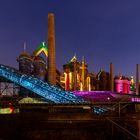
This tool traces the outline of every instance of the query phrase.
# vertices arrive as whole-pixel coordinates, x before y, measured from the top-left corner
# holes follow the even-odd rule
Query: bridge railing
[[[113,139],[123,139],[136,140],[140,140],[140,137],[139,139],[136,135],[129,131],[125,128],[118,124],[114,121],[108,118],[107,119],[108,130]]]

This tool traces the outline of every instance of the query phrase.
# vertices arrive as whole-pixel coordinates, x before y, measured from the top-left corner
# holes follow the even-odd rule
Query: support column
[[[69,89],[69,73],[67,73],[69,72],[65,73],[65,90],[68,91]]]
[[[85,90],[85,64],[84,57],[82,57],[82,63],[81,70],[82,68],[81,78],[83,89],[84,92]]]
[[[48,16],[48,83],[55,85],[56,85],[56,64],[55,49],[55,32],[54,25],[55,27],[54,22],[54,15],[53,13],[49,13]]]
[[[138,126],[137,124],[138,127],[137,132],[137,136],[140,140],[140,120],[138,120],[137,122]]]

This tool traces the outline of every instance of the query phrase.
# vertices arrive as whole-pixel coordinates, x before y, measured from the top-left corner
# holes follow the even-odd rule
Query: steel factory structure
[[[29,126],[31,126],[30,134],[33,132],[32,128],[36,130],[39,126],[47,138],[49,137],[49,133],[52,129],[61,131],[62,128],[61,136],[63,137],[62,133],[69,134],[66,132],[73,130],[70,128],[75,128],[72,132],[74,135],[79,137],[79,133],[78,128],[82,129],[80,134],[83,134],[83,129],[88,128],[84,138],[90,137],[89,132],[94,133],[95,138],[99,139],[94,131],[103,137],[106,135],[103,132],[104,127],[107,126],[109,131],[105,130],[107,134],[107,139],[121,138],[122,137],[128,139],[140,139],[140,121],[136,121],[136,116],[139,116],[140,108],[139,101],[140,103],[139,90],[139,67],[137,63],[136,68],[136,88],[135,86],[134,77],[129,78],[122,75],[114,76],[114,68],[113,63],[110,63],[110,71],[108,72],[101,69],[97,75],[88,71],[88,66],[84,57],[79,62],[75,54],[67,63],[63,65],[63,72],[61,73],[56,67],[55,35],[55,27],[54,14],[49,12],[48,17],[48,38],[46,42],[40,43],[39,47],[30,54],[26,51],[26,44],[24,44],[24,51],[18,56],[17,61],[19,65],[19,69],[17,69],[7,66],[1,64],[0,67],[0,114],[3,114],[10,113],[15,115],[14,117],[4,116],[6,119],[4,123],[9,124],[9,119],[14,121],[14,123],[10,123],[10,128],[14,127],[16,129],[11,131],[15,133],[15,130],[20,129],[20,133],[25,132],[28,134]],[[133,130],[128,131],[126,123],[119,119],[123,116],[129,118],[127,114],[132,114],[131,118],[135,120],[135,124],[133,121],[133,125],[137,125],[137,129]],[[4,126],[3,121],[3,116],[0,116],[0,124]],[[43,52],[47,58],[45,58],[39,55]],[[20,135],[18,134],[12,139],[18,138],[19,140]],[[10,100],[5,100],[6,96],[10,97]],[[119,117],[115,121],[111,117]],[[7,136],[0,134],[3,138],[7,138]],[[6,127],[1,127],[0,128],[0,132]],[[24,102],[27,98],[29,102]],[[135,135],[130,132],[132,131],[136,134]],[[125,125],[124,129],[121,124]],[[91,127],[95,128],[91,131]],[[58,139],[58,134],[55,135]],[[135,112],[135,118],[133,117]],[[30,120],[24,120],[25,118]],[[100,119],[100,123],[96,123],[99,121]],[[81,136],[80,139],[84,139]]]

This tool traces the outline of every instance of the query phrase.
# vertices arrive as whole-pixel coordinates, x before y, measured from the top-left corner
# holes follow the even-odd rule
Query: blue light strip
[[[95,114],[100,114],[104,113],[108,111],[108,109],[99,107],[95,107],[94,106],[93,111]]]
[[[71,92],[67,92],[53,85],[49,85],[49,84],[32,76],[24,74],[22,74],[18,71],[17,70],[10,67],[4,65],[0,65],[0,76],[12,81],[21,86],[28,89],[52,102],[59,103],[81,103],[85,102],[85,100],[79,97],[78,97],[72,93]]]

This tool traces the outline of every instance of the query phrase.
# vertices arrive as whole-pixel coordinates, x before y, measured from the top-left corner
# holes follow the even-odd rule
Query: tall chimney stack
[[[139,95],[139,66],[140,65],[136,64],[136,95]]]
[[[113,69],[113,65],[114,64],[110,63],[110,89],[113,93],[114,91],[114,82]]]
[[[49,13],[48,16],[48,83],[55,85],[56,85],[56,63],[55,48],[55,32],[54,25],[55,27],[54,22],[54,15],[53,13]]]

